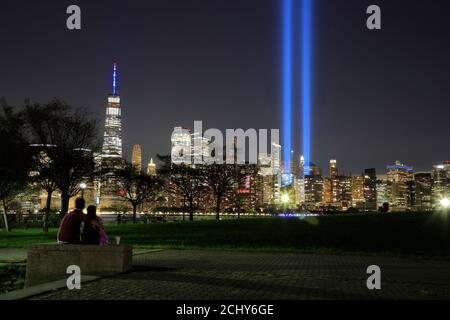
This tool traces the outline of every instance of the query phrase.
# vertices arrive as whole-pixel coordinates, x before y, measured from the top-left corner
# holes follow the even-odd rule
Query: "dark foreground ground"
[[[302,254],[298,253],[275,253],[193,250],[167,250],[134,256],[134,272],[103,279],[82,285],[81,290],[60,290],[34,297],[33,299],[86,299],[90,300],[139,299],[166,300],[224,300],[235,299],[242,300],[265,299],[272,300],[285,299],[289,300],[306,299],[450,299],[450,262],[434,260],[359,256]],[[368,277],[366,273],[367,266],[374,264],[380,266],[382,288],[378,291],[367,290],[366,281]]]

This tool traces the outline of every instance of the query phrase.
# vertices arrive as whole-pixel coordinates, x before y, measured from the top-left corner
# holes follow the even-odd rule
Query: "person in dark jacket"
[[[100,245],[101,237],[101,230],[103,227],[101,221],[101,219],[97,216],[96,211],[96,206],[89,206],[87,209],[87,214],[85,219],[84,224],[82,235],[82,243],[88,245]]]
[[[77,198],[75,202],[76,209],[73,211],[65,215],[61,222],[57,237],[59,242],[63,243],[72,244],[80,244],[80,233],[81,223],[85,220],[85,215],[83,214],[83,210],[85,206],[85,200],[82,198]]]

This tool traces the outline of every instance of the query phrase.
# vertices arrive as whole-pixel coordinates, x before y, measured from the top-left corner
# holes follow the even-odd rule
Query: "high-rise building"
[[[304,175],[305,171],[304,170],[305,164],[305,160],[303,155],[300,156],[299,165],[299,171],[300,189],[300,199],[299,203],[302,204],[306,203],[305,202],[305,190]]]
[[[305,201],[304,204],[308,210],[312,210],[316,209],[322,205],[323,201],[323,179],[321,175],[304,175],[304,179]]]
[[[236,177],[240,177],[233,187],[225,196],[223,205],[226,210],[234,212],[244,210],[248,212],[255,209],[261,198],[261,189],[259,183],[258,166],[253,164],[246,164],[242,165],[236,165],[235,170]]]
[[[259,174],[265,176],[273,176],[272,161],[272,159],[271,155],[265,154],[259,154],[258,157]]]
[[[433,186],[431,173],[424,172],[426,173],[417,173],[414,175],[415,187],[415,210],[420,211],[428,211],[432,209],[432,186]]]
[[[338,174],[337,161],[335,160],[330,160],[329,165],[329,174],[331,178],[333,178],[337,176]]]
[[[382,208],[386,203],[389,204],[390,202],[390,198],[388,185],[388,181],[384,179],[380,179],[376,182],[377,202],[377,208]]]
[[[305,201],[303,201],[304,197],[303,178],[294,178],[293,182],[294,198],[295,199],[293,199],[296,205],[299,205]]]
[[[325,205],[329,206],[333,203],[332,184],[332,180],[330,177],[326,177],[324,178],[323,179],[323,201]]]
[[[300,156],[299,165],[299,175],[302,176],[304,175],[305,159],[303,155]]]
[[[113,74],[112,93],[108,97],[108,102],[106,112],[104,135],[102,153],[103,160],[109,163],[112,162],[122,163],[122,134],[121,111],[121,103],[120,96],[118,93],[117,64],[114,64],[113,69]]]
[[[435,165],[433,168],[433,198],[439,200],[437,199],[445,197],[447,189],[447,173],[444,165]],[[439,201],[433,201],[437,203]]]
[[[352,203],[352,177],[350,176],[340,175],[339,177],[338,175],[340,194],[341,192],[340,200],[341,206],[342,204],[341,210],[345,211],[347,210],[351,207]]]
[[[377,211],[377,182],[376,169],[372,168],[370,169],[365,169],[364,174],[364,190],[365,210],[368,211]]]
[[[258,183],[259,190],[258,194],[260,199],[258,201],[260,206],[267,206],[275,204],[275,186],[277,183],[278,175],[274,175],[275,170],[273,169],[272,160],[272,155],[264,154],[259,154],[258,159],[258,173],[259,185]]]
[[[152,158],[148,164],[147,169],[147,175],[153,176],[157,174],[156,165],[153,161],[153,160]]]
[[[142,171],[142,154],[141,145],[137,144],[136,143],[133,147],[132,156],[132,165],[138,174],[140,174]]]
[[[259,181],[258,185],[259,189],[258,193],[259,197],[258,203],[261,207],[273,205],[275,203],[274,194],[274,176],[272,175],[259,175],[258,177]]]
[[[410,209],[409,202],[409,192],[408,181],[413,181],[413,168],[409,166],[403,165],[400,161],[396,161],[394,165],[387,167],[388,186],[389,190],[390,198],[390,206],[393,211],[404,211]]]
[[[172,163],[177,164],[185,163],[186,164],[195,166],[195,164],[202,164],[205,158],[210,156],[210,142],[208,138],[202,136],[202,134],[197,132],[192,133],[189,129],[181,127],[175,127],[172,136],[171,140],[172,148]]]
[[[274,181],[274,201],[277,202],[281,201],[282,172],[281,159],[281,145],[274,143],[272,143],[271,148],[271,159]]]
[[[433,181],[432,204],[433,207],[437,207],[440,205],[440,201],[444,198],[450,198],[450,160],[443,163],[445,164],[435,165],[433,169]]]
[[[192,164],[192,137],[189,129],[181,127],[175,127],[171,139],[172,152],[171,157],[172,163],[177,164]]]
[[[122,167],[124,163],[122,155],[122,134],[121,111],[121,100],[118,91],[117,68],[117,64],[113,64],[112,89],[112,93],[108,95],[105,122],[104,135],[101,158],[101,166],[103,171],[106,172],[102,177],[98,183],[98,188],[100,196],[97,201],[101,208],[110,208],[118,206],[122,202],[117,195],[118,181],[114,171]]]
[[[365,190],[364,185],[365,187],[365,177],[366,176],[362,175],[360,176],[356,176],[352,177],[352,206],[361,210],[362,210],[366,211],[366,207]]]
[[[331,209],[340,211],[344,211],[348,209],[351,205],[352,197],[352,180],[351,176],[340,175],[338,174],[337,161],[335,160],[330,160],[329,165],[329,172],[330,176],[323,179],[324,180],[323,187],[323,201],[326,206]]]
[[[209,146],[210,142],[208,138],[203,137],[201,133],[197,132],[195,132],[191,134],[192,149],[191,147],[192,160],[194,164],[197,163],[202,163],[205,158],[209,156],[210,156],[210,150]]]

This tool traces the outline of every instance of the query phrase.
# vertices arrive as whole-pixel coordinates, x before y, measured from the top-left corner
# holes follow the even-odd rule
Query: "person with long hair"
[[[108,242],[104,228],[100,217],[97,216],[96,211],[96,206],[88,206],[87,211],[86,220],[85,218],[84,225],[82,235],[82,243],[88,245],[107,245]]]

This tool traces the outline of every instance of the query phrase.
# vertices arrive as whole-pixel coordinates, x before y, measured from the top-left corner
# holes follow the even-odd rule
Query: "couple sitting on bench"
[[[69,244],[103,245],[108,245],[108,240],[100,218],[96,214],[96,206],[89,206],[87,209],[87,214],[82,213],[85,206],[85,200],[82,198],[78,198],[75,203],[76,209],[68,214],[62,219],[58,233],[58,243]],[[84,223],[82,234],[81,231],[81,224]]]

